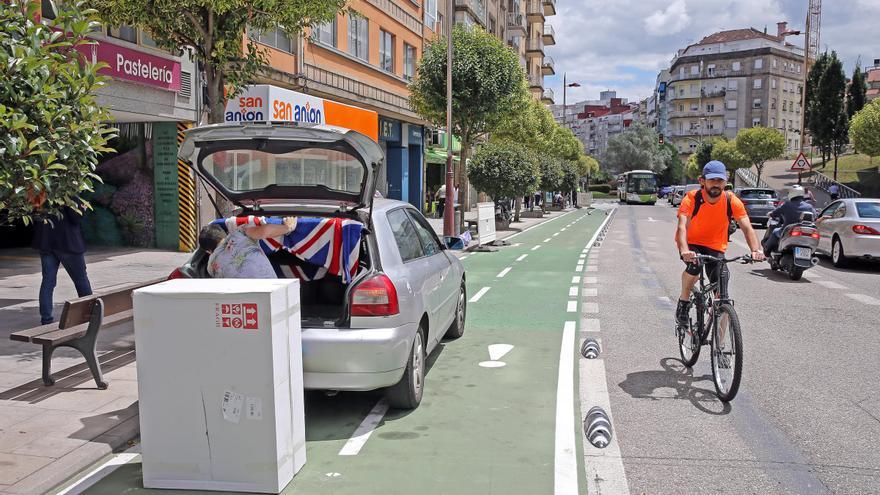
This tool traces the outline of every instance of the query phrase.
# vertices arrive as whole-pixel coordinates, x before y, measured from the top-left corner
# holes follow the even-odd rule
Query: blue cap
[[[722,162],[716,160],[712,160],[704,165],[702,175],[704,179],[722,179],[727,180],[728,178],[726,167]]]

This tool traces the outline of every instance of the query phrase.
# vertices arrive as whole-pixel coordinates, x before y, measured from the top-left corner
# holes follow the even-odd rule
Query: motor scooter
[[[800,222],[786,226],[781,233],[778,245],[767,257],[771,269],[775,271],[781,270],[788,274],[790,280],[800,280],[804,271],[816,265],[820,261],[814,254],[819,244],[819,233],[814,222],[813,214],[809,212],[803,212],[800,216]],[[766,244],[773,232],[780,225],[780,220],[776,217],[769,219],[763,240],[762,245]]]

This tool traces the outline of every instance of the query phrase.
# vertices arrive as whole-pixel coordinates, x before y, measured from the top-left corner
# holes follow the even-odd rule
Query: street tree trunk
[[[208,124],[223,123],[225,110],[224,79],[221,72],[211,64],[205,63],[206,82],[208,94],[208,100],[206,103],[208,107]]]
[[[520,212],[521,208],[522,198],[523,197],[519,196],[515,199],[515,212],[513,221],[515,222],[519,222],[520,220]]]
[[[757,165],[756,166],[757,172],[757,176],[756,187],[760,187],[761,177],[763,169],[764,164],[762,163]]]
[[[834,154],[834,171],[833,178],[836,183],[838,179],[838,154],[836,151]]]

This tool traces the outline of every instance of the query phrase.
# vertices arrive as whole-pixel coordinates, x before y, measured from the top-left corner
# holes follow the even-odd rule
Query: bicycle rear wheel
[[[676,332],[679,344],[680,357],[683,364],[687,367],[692,367],[698,360],[701,348],[699,320],[701,319],[699,313],[702,309],[698,306],[699,296],[695,292],[691,299],[691,308],[689,312],[688,325],[683,328],[676,326]]]
[[[741,380],[743,361],[743,353],[740,324],[733,306],[727,304],[723,304],[718,307],[716,318],[712,326],[711,364],[712,364],[713,379],[717,395],[722,402],[729,402],[737,395]]]

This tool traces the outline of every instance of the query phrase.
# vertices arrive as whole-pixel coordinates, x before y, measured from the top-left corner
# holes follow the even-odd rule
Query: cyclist
[[[690,294],[699,276],[702,264],[696,261],[696,254],[722,257],[727,248],[730,233],[732,229],[730,224],[735,221],[743,231],[753,258],[758,261],[764,260],[764,254],[742,201],[730,192],[725,191],[728,177],[725,165],[721,161],[713,160],[706,164],[699,179],[701,188],[689,192],[683,199],[678,211],[678,221],[675,239],[681,258],[686,264],[686,268],[682,275],[682,287],[676,311],[676,321],[679,326],[687,325],[690,306]],[[711,281],[716,282],[716,263],[706,262],[706,268]],[[721,283],[726,287],[729,277],[727,266],[722,264]]]

